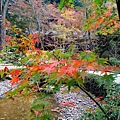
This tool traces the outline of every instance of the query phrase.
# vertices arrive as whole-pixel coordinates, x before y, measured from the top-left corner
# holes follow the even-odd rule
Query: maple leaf
[[[92,65],[88,65],[85,69],[88,71],[93,70],[97,69],[96,68],[96,67]]]
[[[52,72],[56,71],[57,69],[54,67],[60,63],[61,62],[55,62],[48,64],[44,65],[42,72],[47,72],[48,74],[48,75]]]
[[[87,54],[88,53],[92,53],[92,51],[88,50],[86,50],[85,53]]]
[[[63,66],[60,68],[58,73],[60,74],[64,74],[62,75],[67,74],[73,77],[76,72],[77,72],[77,68],[73,67],[69,65],[64,65],[66,66]]]
[[[104,101],[101,102],[103,106],[104,105],[107,103]]]
[[[10,80],[10,82],[12,85],[13,86],[16,82],[17,84],[19,80],[20,79],[16,76],[11,79],[13,80]]]
[[[98,21],[100,25],[103,21],[103,18],[99,18]]]
[[[102,100],[103,98],[103,96],[99,96],[101,97],[97,97],[93,99],[97,101],[97,102]]]
[[[38,34],[36,33],[34,34],[30,34],[29,36],[33,38],[37,38],[38,36]]]
[[[67,68],[68,70],[69,65],[64,65],[66,66],[63,66],[60,68],[58,73],[61,74],[66,74],[67,72]]]
[[[9,41],[13,38],[11,36],[7,36],[5,39],[7,43]]]
[[[42,66],[33,66],[28,69],[33,71],[34,69],[34,71],[42,69]]]
[[[34,38],[34,43],[40,42],[39,41],[39,39],[37,37],[35,40]]]
[[[60,63],[67,63],[69,61],[67,60],[60,60]]]
[[[84,70],[80,72],[80,77],[81,75],[82,80],[84,80],[86,75],[86,72]]]
[[[12,77],[15,76],[19,76],[21,72],[22,71],[17,69],[12,71],[11,72]]]
[[[94,100],[98,102],[99,101],[101,100],[99,97],[98,98],[94,98]]]
[[[67,72],[70,76],[74,76],[74,75],[77,71],[77,69],[73,67],[68,67]]]
[[[95,22],[94,24],[96,29],[100,27],[99,26],[98,22]]]
[[[38,116],[39,115],[39,111],[34,111],[36,116]]]
[[[5,67],[3,71],[5,71],[3,72],[9,71],[8,67]]]
[[[77,106],[72,102],[67,102],[59,104],[63,107],[70,106]]]
[[[83,65],[83,61],[79,60],[75,60],[73,63],[73,67],[76,67],[74,68],[79,67],[82,65]]]
[[[105,73],[106,74],[111,71],[112,67],[111,66],[107,66],[109,67],[106,67],[101,70],[101,74]]]

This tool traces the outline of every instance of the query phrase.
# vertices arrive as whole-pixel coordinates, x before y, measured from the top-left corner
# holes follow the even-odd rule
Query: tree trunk
[[[120,0],[116,0],[117,7],[119,19],[120,21]]]
[[[0,52],[2,49],[2,0],[0,0]]]
[[[8,6],[9,0],[8,0],[3,4],[2,0],[0,0],[0,51],[1,51],[3,47],[2,44],[5,43],[6,31],[6,29],[4,25],[5,23],[6,14]]]
[[[9,0],[7,0],[5,4],[4,3],[4,7],[2,11],[3,22],[2,23],[2,32],[3,36],[2,39],[2,43],[5,43],[6,33],[6,27],[4,26],[5,22],[6,14],[8,7]]]

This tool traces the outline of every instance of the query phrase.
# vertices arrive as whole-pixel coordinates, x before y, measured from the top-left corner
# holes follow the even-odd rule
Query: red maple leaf
[[[5,38],[6,42],[8,42],[13,38],[10,36],[8,36]]]
[[[77,71],[77,69],[73,67],[68,67],[67,71],[68,75],[73,76],[74,76],[74,75]]]
[[[16,76],[11,79],[13,80],[10,80],[10,82],[12,85],[13,86],[16,82],[17,84],[19,80],[20,79]]]
[[[76,67],[74,68],[79,67],[82,65],[83,65],[83,61],[79,60],[75,60],[73,63],[73,67]]]
[[[8,67],[5,67],[3,71],[5,71],[3,72],[9,71]]]
[[[97,69],[96,68],[96,67],[92,65],[88,65],[88,67],[87,65],[85,69],[88,71]]]
[[[48,74],[48,75],[52,72],[57,71],[57,70],[56,66],[61,62],[55,62],[48,64],[44,64],[43,67],[42,72],[47,72]]]
[[[34,70],[38,70],[42,69],[42,66],[33,66],[28,69],[33,71]]]
[[[64,65],[66,66],[62,66],[59,70],[59,74],[63,74],[62,75],[67,73],[67,68],[68,70],[69,65]]]
[[[16,76],[20,75],[21,71],[17,69],[15,71],[14,69],[11,73],[12,77],[15,76]]]
[[[103,21],[103,18],[99,18],[98,21],[100,25]]]
[[[39,111],[34,111],[36,116],[38,116],[39,115]]]
[[[59,104],[63,107],[70,106],[77,106],[72,102],[67,102]]]
[[[107,67],[106,67],[101,70],[101,74],[105,73],[106,74],[112,70],[112,68],[113,67],[109,66]]]

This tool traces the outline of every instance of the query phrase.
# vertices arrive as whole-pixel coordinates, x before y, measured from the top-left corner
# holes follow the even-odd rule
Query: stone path
[[[61,112],[63,116],[62,120],[79,120],[79,119],[83,114],[83,112],[88,111],[93,111],[95,110],[97,106],[96,105],[84,92],[80,90],[76,92],[67,92],[68,88],[63,86],[64,87],[61,87],[60,91],[55,94],[54,95],[57,101],[58,103],[59,101],[59,105],[62,109],[59,111]]]

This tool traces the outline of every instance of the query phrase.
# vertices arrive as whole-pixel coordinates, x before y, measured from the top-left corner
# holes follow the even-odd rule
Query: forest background
[[[59,89],[62,84],[67,84],[69,91],[72,86],[76,86],[83,90],[97,104],[102,112],[100,116],[97,112],[88,117],[97,117],[100,119],[101,116],[110,119],[115,119],[119,118],[119,97],[111,97],[110,88],[115,87],[114,82],[115,78],[119,72],[120,58],[120,24],[119,20],[120,12],[119,5],[120,7],[120,1],[104,1],[100,0],[86,1],[77,1],[79,0],[71,1],[63,0],[59,1],[25,0],[0,0],[0,31],[1,37],[0,35],[1,62],[7,63],[11,63],[18,66],[25,66],[25,69],[19,69],[10,71],[6,67],[1,73],[1,78],[2,78],[9,74],[12,76],[11,81],[12,85],[19,83],[20,85],[17,90],[17,92],[12,92],[8,93],[8,96],[13,97],[21,91],[21,89],[24,94],[24,91],[31,92],[31,84],[37,87],[39,92],[41,87],[47,91],[50,86],[54,86],[53,92]],[[99,76],[98,82],[99,86],[103,85],[107,88],[106,93],[110,96],[106,101],[112,100],[110,101],[116,100],[116,104],[111,111],[106,112],[86,90],[84,85],[84,81],[88,75],[87,71],[91,71],[90,70],[98,72],[104,73],[103,77]],[[37,114],[38,112],[38,103],[35,101],[35,105],[31,107],[33,116],[36,119],[41,119],[47,116],[41,116]],[[106,109],[110,108],[109,102],[107,102],[106,106],[102,106]],[[112,94],[112,96],[119,96],[119,92],[114,92],[115,95]],[[112,110],[113,115],[109,116]],[[108,75],[108,72],[113,73]],[[40,104],[39,108],[42,106]],[[43,106],[44,108],[45,101]]]

